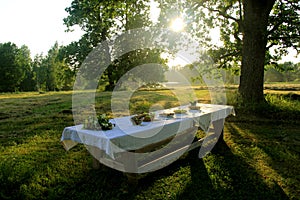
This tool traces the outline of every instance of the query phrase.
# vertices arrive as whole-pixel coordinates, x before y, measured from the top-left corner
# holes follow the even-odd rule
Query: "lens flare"
[[[171,24],[171,29],[176,32],[179,32],[183,30],[185,26],[185,22],[184,21],[181,17],[178,17],[172,21]]]

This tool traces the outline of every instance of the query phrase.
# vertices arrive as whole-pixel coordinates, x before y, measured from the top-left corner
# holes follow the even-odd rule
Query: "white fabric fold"
[[[112,158],[114,158],[114,154],[119,152],[138,149],[153,143],[158,142],[173,136],[196,125],[206,132],[208,131],[212,122],[217,120],[226,118],[229,114],[234,114],[234,110],[232,106],[222,105],[200,104],[196,105],[201,107],[201,111],[190,111],[189,112],[188,106],[184,106],[156,112],[156,116],[159,116],[159,113],[173,111],[177,109],[183,109],[188,110],[187,114],[176,115],[171,119],[158,118],[154,121],[143,126],[134,126],[130,121],[130,116],[126,117],[118,118],[111,120],[117,125],[111,130],[103,131],[85,130],[82,125],[67,127],[64,130],[61,137],[61,141],[64,147],[67,151],[79,143],[99,148]]]

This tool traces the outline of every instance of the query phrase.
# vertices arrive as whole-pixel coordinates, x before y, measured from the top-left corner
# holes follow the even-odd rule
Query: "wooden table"
[[[96,168],[101,166],[100,163],[107,166],[120,171],[125,172],[130,180],[136,180],[136,174],[154,171],[164,167],[172,163],[185,153],[200,146],[199,157],[201,158],[211,151],[218,140],[223,131],[223,127],[225,119],[229,114],[234,114],[234,110],[232,106],[223,105],[201,104],[196,104],[202,108],[199,110],[189,110],[189,106],[183,106],[155,112],[156,115],[155,120],[150,123],[136,126],[131,123],[130,116],[113,119],[111,121],[117,125],[112,130],[104,131],[85,130],[82,125],[73,126],[65,128],[62,134],[61,141],[65,149],[69,150],[79,143],[84,144],[94,158],[93,165]],[[159,117],[161,113],[173,111],[177,109],[183,109],[188,110],[186,114],[177,115],[173,118],[167,119],[163,117]],[[198,129],[202,129],[205,133],[205,137],[198,139],[194,139]]]

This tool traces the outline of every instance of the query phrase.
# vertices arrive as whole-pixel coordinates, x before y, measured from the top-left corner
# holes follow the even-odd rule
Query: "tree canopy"
[[[0,92],[12,92],[17,91],[25,77],[25,73],[27,73],[30,68],[31,60],[30,56],[30,52],[27,46],[23,45],[20,49],[14,44],[10,42],[1,44],[0,45]]]
[[[208,46],[210,54],[219,67],[228,68],[240,73],[240,82],[239,91],[242,97],[245,102],[259,102],[264,101],[263,90],[264,68],[265,64],[271,64],[276,65],[277,61],[284,55],[288,53],[287,47],[295,48],[299,53],[300,39],[299,35],[300,17],[300,4],[298,0],[264,0],[260,1],[254,0],[230,0],[222,1],[218,0],[208,1],[198,1],[192,0],[181,3],[181,14],[185,19],[187,23],[187,30],[202,41],[203,44]],[[204,34],[211,28],[219,28],[220,32],[220,40],[223,42],[221,46],[210,44]],[[169,4],[174,1],[165,1],[163,5]],[[171,9],[166,6],[161,9]]]
[[[74,0],[70,7],[66,8],[66,10],[70,15],[64,19],[65,24],[70,28],[75,25],[79,25],[86,33],[79,42],[71,44],[65,48],[65,52],[68,54],[68,58],[74,66],[74,70],[78,69],[78,64],[82,63],[90,51],[100,43],[115,35],[131,29],[146,27],[150,25],[150,20],[149,11],[150,5],[149,1],[144,0],[132,1],[134,0],[126,1],[100,1],[92,0],[80,1]],[[151,63],[163,63],[163,59],[161,59],[159,51],[154,49],[146,49],[142,50],[138,50],[129,52],[114,60],[110,57],[109,59],[112,63],[107,69],[102,77],[103,82],[107,81],[106,90],[112,90],[115,86],[115,85],[122,76],[132,68],[142,64]],[[163,73],[160,71],[155,71],[155,73]],[[157,77],[161,77],[159,74]]]

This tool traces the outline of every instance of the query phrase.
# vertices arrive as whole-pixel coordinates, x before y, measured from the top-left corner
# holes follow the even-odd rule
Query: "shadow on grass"
[[[80,180],[75,184],[67,189],[60,198],[66,198],[70,196],[74,199],[168,199],[260,199],[289,199],[284,192],[276,183],[271,184],[267,184],[263,177],[250,165],[241,157],[232,153],[232,151],[224,142],[214,151],[202,159],[198,159],[198,149],[190,152],[187,156],[160,170],[148,174],[140,180],[137,188],[133,189],[128,185],[126,177],[122,173],[112,169],[108,168],[104,170],[91,170],[86,173],[86,177]],[[230,128],[232,135],[239,134],[236,129]],[[173,186],[179,187],[172,191]],[[189,169],[185,171],[180,171],[183,169]],[[165,194],[170,192],[170,195]]]
[[[278,187],[279,182],[282,188],[285,188],[285,194],[291,199],[297,199],[300,190],[299,186],[300,182],[299,169],[299,156],[300,150],[299,146],[300,142],[299,131],[299,126],[293,123],[289,124],[284,121],[267,121],[263,122],[259,121],[253,122],[251,124],[238,122],[228,124],[229,131],[230,131],[233,143],[240,146],[240,148],[244,147],[243,152],[245,159],[246,159],[258,168],[270,185]],[[273,126],[273,130],[269,128]]]
[[[228,146],[224,145],[219,147],[217,152],[211,153],[202,159],[198,159],[198,149],[190,152],[186,157],[178,160],[169,166],[157,171],[148,174],[140,180],[138,187],[133,191],[128,184],[125,176],[121,172],[108,168],[104,170],[95,170],[91,169],[91,156],[80,148],[66,154],[62,154],[54,159],[54,157],[45,158],[44,163],[40,168],[28,177],[24,177],[23,183],[28,181],[33,177],[39,175],[44,179],[38,181],[44,181],[49,176],[58,176],[53,178],[53,183],[49,184],[40,182],[39,185],[45,187],[41,191],[25,195],[28,196],[34,195],[38,199],[105,199],[287,199],[287,197],[276,183],[271,187],[266,184],[261,176],[248,164],[241,158],[233,154]],[[171,186],[180,187],[172,191],[169,197],[165,194]],[[183,179],[182,185],[178,184],[179,179]],[[77,158],[73,160],[76,153],[80,153]],[[55,173],[49,172],[49,170],[59,170]],[[187,171],[179,172],[183,169],[188,169]],[[58,167],[64,164],[63,168]],[[71,163],[67,163],[69,159]],[[32,190],[27,192],[33,192]],[[85,167],[80,166],[85,165]]]
[[[214,151],[214,154],[207,155],[203,160],[195,159],[195,155],[193,155],[194,159],[191,158],[191,172],[192,180],[185,188],[184,192],[175,197],[178,199],[289,199],[277,184],[271,188],[266,185],[262,177],[250,166],[242,159],[232,153],[229,147],[224,145],[218,149],[218,153]]]

